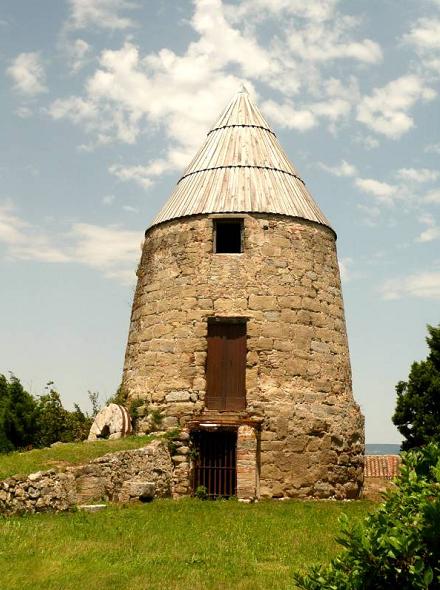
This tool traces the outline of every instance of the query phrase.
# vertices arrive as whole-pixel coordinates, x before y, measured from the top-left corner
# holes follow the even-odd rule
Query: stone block
[[[249,298],[249,308],[251,309],[268,311],[271,310],[278,310],[278,302],[276,296],[263,296],[251,295]]]
[[[134,479],[136,480],[128,480],[123,483],[121,489],[118,500],[124,503],[134,501],[149,502],[155,497],[155,484],[152,482]]]
[[[189,392],[184,390],[185,391],[173,391],[169,393],[165,396],[166,401],[169,402],[186,402],[190,400],[190,394]]]

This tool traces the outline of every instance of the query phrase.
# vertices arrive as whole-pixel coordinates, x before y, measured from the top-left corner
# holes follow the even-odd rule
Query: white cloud
[[[403,42],[414,49],[420,60],[421,65],[426,68],[429,74],[438,77],[440,70],[440,19],[438,13],[428,17],[427,16],[417,19],[408,32],[403,37]],[[439,7],[440,5],[437,1]]]
[[[413,106],[419,101],[429,101],[436,97],[436,92],[426,85],[425,81],[419,76],[411,74],[392,81],[383,87],[374,89],[372,95],[363,98],[358,108],[356,119],[375,132],[386,136],[392,139],[397,139],[414,126],[414,121],[408,113]]]
[[[225,66],[234,63],[240,67],[242,75],[271,76],[277,71],[277,66],[270,59],[266,51],[258,46],[255,40],[233,29],[225,20],[220,0],[197,0],[192,25],[200,35],[199,40],[190,44],[185,54],[180,56],[167,49],[142,57],[137,47],[128,42],[119,50],[104,50],[99,59],[99,69],[87,80],[85,97],[74,96],[54,101],[49,111],[54,119],[66,118],[84,127],[85,131],[94,136],[96,145],[116,140],[133,144],[144,130],[164,131],[171,145],[163,157],[144,166],[114,166],[111,171],[124,179],[133,179],[145,186],[149,183],[147,173],[153,178],[158,174],[157,169],[168,170],[184,167],[197,149],[207,130],[231,96],[239,88],[242,78],[225,72]],[[251,92],[254,87],[248,83]],[[91,149],[87,145],[82,149]]]
[[[230,4],[217,0],[194,0],[194,11],[189,23],[198,36],[180,55],[168,49],[145,55],[129,40],[120,49],[103,51],[98,59],[98,69],[87,79],[82,96],[72,96],[54,101],[49,111],[54,119],[68,119],[83,128],[93,139],[80,148],[86,151],[115,140],[134,144],[142,133],[159,134],[168,142],[168,148],[157,161],[133,163],[138,165],[114,165],[110,170],[122,179],[135,181],[146,187],[160,173],[184,167],[198,148],[207,130],[233,93],[245,82],[251,94],[255,94],[252,81],[257,81],[281,92],[286,99],[279,104],[269,100],[262,107],[279,125],[305,131],[324,121],[333,132],[336,125],[346,120],[359,100],[358,80],[352,75],[341,78],[326,78],[323,70],[337,60],[343,59],[363,63],[376,63],[381,57],[380,47],[371,40],[356,40],[353,35],[360,21],[336,12],[337,0],[306,3],[295,0],[262,0]],[[76,0],[71,0],[77,25],[94,20],[97,8],[112,7],[112,14],[120,15],[131,3]],[[261,44],[256,28],[270,16],[286,18],[282,31]],[[290,98],[301,90],[304,104],[293,102]],[[295,45],[292,36],[302,36],[301,47]],[[304,19],[303,27],[296,31],[297,17]]]
[[[353,165],[344,160],[342,160],[340,164],[335,166],[329,166],[323,163],[319,163],[319,167],[333,175],[340,177],[350,177],[354,176],[358,173],[357,168]]]
[[[46,262],[64,262],[68,260],[68,256],[57,247],[53,245],[45,233],[17,216],[12,205],[8,203],[0,205],[0,241],[6,248],[7,255],[12,258],[24,260],[36,260]]]
[[[367,204],[369,205],[362,204],[358,204],[357,207],[361,212],[363,217],[363,222],[368,226],[373,227],[377,226],[379,219],[381,215],[381,209],[377,205]]]
[[[68,28],[76,29],[93,28],[100,28],[112,30],[123,30],[135,26],[135,21],[121,14],[125,11],[134,9],[138,5],[128,0],[69,0],[70,13],[68,24]]]
[[[115,199],[115,195],[109,194],[111,195],[107,195],[103,196],[101,200],[102,204],[107,206],[112,204],[113,203]]]
[[[369,39],[365,39],[361,41],[353,41],[345,38],[346,30],[353,24],[353,20],[348,17],[342,17],[338,20],[333,21],[331,28],[321,23],[313,23],[306,27],[300,26],[291,28],[289,38],[289,47],[293,54],[304,60],[319,62],[327,62],[342,59],[349,59],[372,64],[382,60],[382,52],[379,44]]]
[[[440,19],[423,17],[423,18],[418,19],[409,32],[404,35],[404,41],[414,46],[419,49],[440,49]]]
[[[440,143],[435,143],[437,144],[432,144],[425,146],[424,151],[426,153],[431,153],[440,154]]]
[[[113,165],[109,167],[109,171],[121,181],[133,181],[146,189],[150,187],[153,183],[151,176],[155,174],[150,169],[155,166],[157,170],[165,171],[168,167],[159,167],[157,160],[152,166],[131,166],[125,167],[121,165]]]
[[[428,227],[417,237],[416,242],[429,242],[440,238],[440,226],[437,226],[436,221],[431,213],[424,213],[419,217],[418,221]]]
[[[125,205],[121,208],[125,211],[131,213],[138,213],[139,211],[139,209],[135,207],[129,205]]]
[[[424,200],[425,202],[435,204],[440,204],[440,189],[435,189],[431,191],[430,191],[425,195]]]
[[[395,197],[398,190],[397,186],[388,184],[388,183],[379,181],[369,178],[357,178],[355,181],[355,185],[361,190],[366,193],[372,195],[382,202],[388,203],[392,203],[393,198]]]
[[[344,257],[339,260],[339,266],[341,278],[341,280],[345,283],[349,282],[353,277],[352,276],[351,268],[353,265],[353,259],[349,257]]]
[[[434,226],[426,229],[418,236],[417,241],[420,242],[429,242],[438,239],[440,239],[440,227],[438,226]]]
[[[358,135],[354,137],[355,142],[361,145],[367,150],[371,150],[376,148],[379,147],[380,143],[378,139],[370,135],[366,135],[366,136],[362,134],[363,135]]]
[[[250,18],[260,20],[269,13],[276,16],[293,16],[319,22],[327,20],[334,16],[335,9],[339,0],[315,0],[312,2],[304,2],[304,0],[243,0],[237,5],[226,5],[227,16],[234,21],[238,21]]]
[[[409,181],[417,183],[422,183],[433,182],[439,178],[440,174],[437,170],[433,170],[424,168],[419,169],[409,168],[402,168],[397,171],[396,175],[400,180],[405,181]]]
[[[424,212],[419,216],[418,221],[423,224],[428,226],[432,226],[435,225],[435,220],[432,214],[427,212]]]
[[[353,78],[344,86],[339,79],[332,78],[322,83],[322,91],[324,99],[320,101],[310,101],[304,105],[297,105],[291,100],[286,100],[282,103],[278,103],[273,100],[267,100],[261,106],[265,115],[278,125],[284,127],[302,131],[306,131],[318,125],[320,119],[328,121],[332,132],[337,121],[348,118],[354,103],[359,99],[359,92],[357,81]]]
[[[72,71],[76,73],[86,64],[91,51],[91,45],[84,40],[79,38],[72,43],[66,44],[66,47],[70,56],[72,63]]]
[[[433,271],[431,272],[422,272],[386,281],[382,286],[380,290],[384,299],[389,300],[399,299],[406,296],[427,299],[440,299],[440,272]]]
[[[263,103],[262,108],[269,119],[275,123],[286,128],[295,129],[299,131],[305,131],[317,125],[317,119],[311,110],[296,108],[291,101],[280,104],[272,100],[268,100]]]
[[[73,261],[82,263],[95,268],[102,269],[104,273],[111,272],[116,272],[116,267],[123,263],[129,262],[132,266],[135,260],[139,257],[141,240],[141,237],[138,231],[125,230],[117,226],[109,226],[105,227],[92,224],[82,223],[74,223],[70,235],[73,239],[73,244],[71,247]]]
[[[96,269],[106,277],[114,279],[125,284],[134,282],[134,268],[140,254],[140,247],[142,236],[138,231],[127,230],[118,226],[101,226],[84,223],[74,223],[68,231],[62,233],[58,233],[35,226],[19,217],[10,203],[0,205],[0,244],[4,245],[6,257],[15,260],[31,260],[49,263],[75,263]]]
[[[31,97],[47,91],[45,83],[46,76],[44,67],[40,56],[38,52],[29,52],[27,53],[20,53],[13,61],[6,71],[8,75],[14,82],[14,89],[21,94]]]
[[[15,114],[19,117],[23,119],[29,118],[32,114],[32,110],[29,107],[21,105],[22,106],[17,107],[15,111]]]

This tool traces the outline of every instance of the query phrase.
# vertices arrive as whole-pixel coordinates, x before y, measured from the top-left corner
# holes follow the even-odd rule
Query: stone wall
[[[140,490],[139,484],[150,482],[154,484],[154,495],[158,497],[171,496],[172,464],[166,442],[156,440],[143,448],[107,454],[92,461],[85,465],[68,467],[64,472],[58,472],[53,469],[47,471],[34,473],[26,477],[15,476],[0,482],[0,513],[9,514],[28,512],[59,511],[68,510],[78,504],[101,500],[126,502],[133,498],[133,489]]]
[[[259,455],[258,450],[258,434],[254,427],[247,425],[238,426],[237,437],[237,496],[240,500],[249,501],[253,500],[259,496],[259,470],[258,459]]]
[[[235,417],[261,419],[260,492],[261,497],[304,496],[331,497],[357,497],[362,485],[363,449],[363,419],[352,395],[350,365],[334,233],[327,227],[300,219],[277,215],[244,215],[244,252],[240,254],[213,254],[212,219],[200,216],[171,221],[152,228],[147,234],[138,271],[138,283],[134,300],[125,363],[123,381],[130,398],[143,400],[145,414],[152,410],[162,412],[164,428],[182,427],[195,418],[209,414],[204,405],[208,317],[247,317],[247,363],[246,376],[247,408]],[[151,421],[146,418],[139,423],[139,431],[148,431]]]

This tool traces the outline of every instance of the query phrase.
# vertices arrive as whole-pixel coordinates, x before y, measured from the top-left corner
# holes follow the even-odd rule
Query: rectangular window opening
[[[222,219],[214,221],[214,253],[243,253],[243,219]]]

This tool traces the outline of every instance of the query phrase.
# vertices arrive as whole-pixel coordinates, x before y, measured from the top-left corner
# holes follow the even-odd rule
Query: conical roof
[[[152,223],[154,225],[177,218],[200,214],[227,213],[274,213],[302,218],[331,227],[328,221],[312,198],[298,172],[289,160],[271,128],[243,87],[232,100],[208,134],[205,142],[185,171],[169,199]]]

